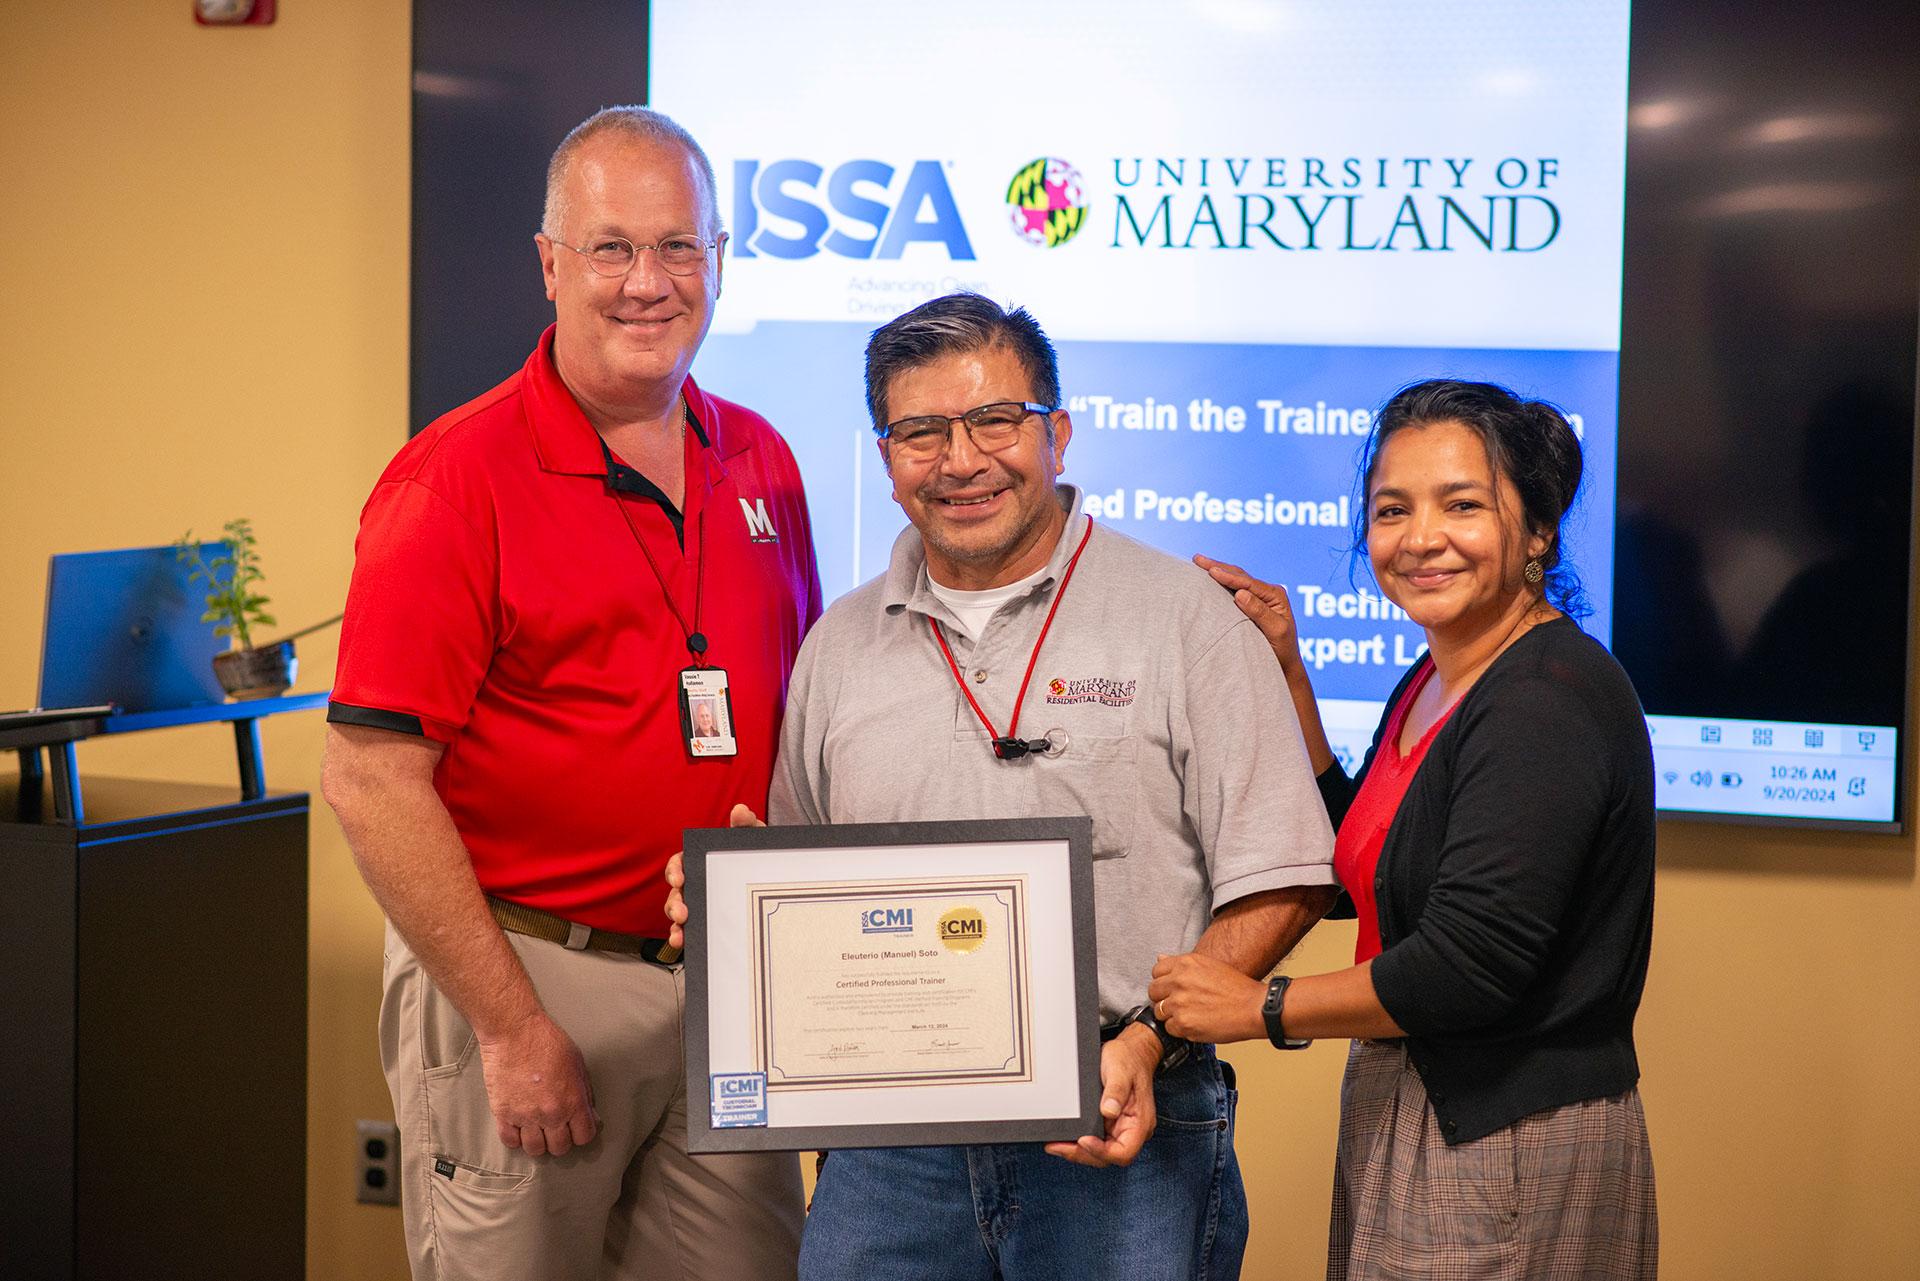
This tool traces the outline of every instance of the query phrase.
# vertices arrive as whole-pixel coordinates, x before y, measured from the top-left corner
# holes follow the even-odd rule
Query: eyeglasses
[[[625,277],[631,270],[641,250],[653,250],[661,268],[670,274],[681,276],[692,274],[703,267],[707,253],[719,247],[720,241],[705,241],[697,237],[676,235],[664,239],[656,244],[636,244],[622,237],[604,237],[585,247],[571,245],[549,237],[552,243],[581,255],[595,273],[605,277]]]
[[[1009,446],[1018,436],[1022,424],[1029,415],[1049,416],[1057,410],[1044,405],[1023,401],[986,404],[956,416],[928,415],[903,419],[875,430],[892,451],[911,461],[925,461],[940,456],[949,445],[954,424],[963,424],[974,447],[986,453],[997,452]]]

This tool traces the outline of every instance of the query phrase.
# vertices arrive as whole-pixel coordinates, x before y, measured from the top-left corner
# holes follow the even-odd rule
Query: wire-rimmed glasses
[[[1009,401],[982,405],[959,415],[923,415],[899,420],[876,431],[891,449],[910,461],[925,461],[937,457],[947,449],[955,423],[964,426],[974,447],[986,453],[998,452],[1014,442],[1026,417],[1036,414],[1046,416],[1056,412],[1055,408],[1031,402]]]
[[[708,253],[717,248],[721,241],[708,241],[692,235],[672,235],[654,244],[636,244],[622,237],[612,236],[598,237],[585,246],[575,246],[548,236],[552,243],[581,255],[596,274],[611,278],[623,277],[629,273],[642,250],[652,250],[663,271],[679,276],[690,275],[701,269]]]

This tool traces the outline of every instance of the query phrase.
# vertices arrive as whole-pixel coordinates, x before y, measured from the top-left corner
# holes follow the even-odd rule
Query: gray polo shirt
[[[1066,746],[1058,755],[999,760],[928,627],[939,619],[967,686],[1002,734],[1043,621],[1087,524],[1076,489],[1059,487],[1071,513],[1045,576],[994,614],[974,643],[952,626],[953,614],[930,591],[920,535],[909,526],[896,542],[888,571],[832,604],[805,639],[794,669],[768,809],[774,825],[1089,815],[1093,818],[1099,991],[1104,1020],[1142,1004],[1156,954],[1189,952],[1218,908],[1248,895],[1281,887],[1332,884],[1332,835],[1279,666],[1256,628],[1205,572],[1100,525],[1095,528],[1039,655],[1017,732],[1025,740],[1063,732]]]

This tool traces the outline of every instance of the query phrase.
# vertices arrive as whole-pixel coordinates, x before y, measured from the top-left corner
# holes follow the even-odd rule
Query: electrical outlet
[[[359,1203],[398,1205],[400,1200],[399,1179],[399,1139],[397,1126],[390,1122],[361,1119],[356,1122],[356,1199]]]

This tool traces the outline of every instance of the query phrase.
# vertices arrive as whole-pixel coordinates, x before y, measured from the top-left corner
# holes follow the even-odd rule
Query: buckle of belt
[[[523,904],[488,896],[487,903],[496,922],[505,930],[559,944],[571,950],[590,950],[639,955],[647,961],[663,965],[678,963],[683,952],[664,940],[594,928]]]

